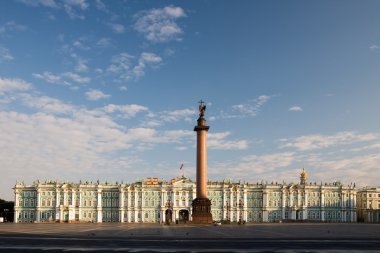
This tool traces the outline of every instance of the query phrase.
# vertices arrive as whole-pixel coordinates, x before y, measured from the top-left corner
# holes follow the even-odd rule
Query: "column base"
[[[211,201],[207,198],[197,198],[193,200],[192,207],[193,208],[192,215],[192,222],[190,223],[197,224],[210,224],[214,221],[213,220],[211,212]]]

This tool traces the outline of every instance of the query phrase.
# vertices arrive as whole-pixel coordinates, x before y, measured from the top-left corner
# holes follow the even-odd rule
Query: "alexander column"
[[[207,197],[207,153],[206,138],[206,134],[210,127],[206,125],[206,120],[204,116],[206,110],[206,106],[201,99],[199,107],[199,117],[197,121],[198,123],[193,130],[197,132],[197,156],[196,179],[196,199],[193,200],[192,207],[193,208],[192,215],[192,223],[203,224],[212,223],[211,205],[211,201]]]

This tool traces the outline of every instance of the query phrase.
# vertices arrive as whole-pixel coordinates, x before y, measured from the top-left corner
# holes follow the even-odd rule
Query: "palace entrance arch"
[[[184,222],[185,224],[188,220],[189,222],[189,211],[185,209],[183,209],[179,211],[179,222]]]

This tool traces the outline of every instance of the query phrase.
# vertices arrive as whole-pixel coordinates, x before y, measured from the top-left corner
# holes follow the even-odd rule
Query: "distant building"
[[[127,222],[131,223],[142,222],[146,223],[161,222],[184,222],[191,219],[192,212],[191,205],[196,195],[196,184],[190,179],[181,176],[168,182],[154,178],[148,178],[131,184],[117,183],[82,182],[76,183],[64,183],[49,181],[41,184],[38,180],[29,186],[18,183],[14,186],[15,196],[15,222]],[[354,186],[343,186],[340,182],[330,183],[307,183],[307,173],[303,170],[301,174],[300,183],[282,184],[276,182],[266,183],[268,182],[253,183],[224,181],[208,183],[208,196],[212,204],[212,215],[214,220],[227,220],[233,222],[274,222],[282,220],[329,222],[356,222],[356,190]]]
[[[358,221],[362,222],[379,223],[380,223],[380,188],[363,188],[358,191],[357,196],[357,205]]]

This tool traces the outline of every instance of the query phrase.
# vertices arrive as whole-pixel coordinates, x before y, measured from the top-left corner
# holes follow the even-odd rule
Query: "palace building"
[[[380,223],[380,188],[370,187],[367,187],[360,189],[357,194],[357,205],[358,221],[363,222],[376,223]]]
[[[33,185],[28,185],[17,183],[14,188],[15,196],[15,222],[117,222],[138,223],[181,222],[192,221],[192,202],[196,195],[196,184],[190,179],[182,176],[169,182],[155,178],[149,178],[129,184],[119,183],[82,182],[74,183],[46,181],[42,183],[36,180]],[[211,211],[213,220],[236,222],[274,222],[284,220],[296,221],[301,220],[324,222],[356,222],[356,195],[357,191],[354,186],[343,186],[340,182],[328,183],[307,183],[307,174],[303,169],[299,183],[284,184],[263,182],[257,183],[235,182],[228,181],[207,183],[207,195],[211,202]]]

